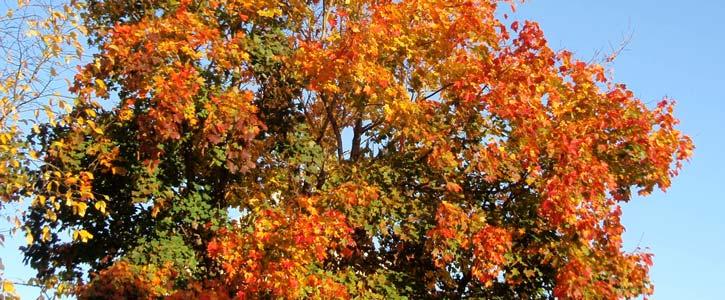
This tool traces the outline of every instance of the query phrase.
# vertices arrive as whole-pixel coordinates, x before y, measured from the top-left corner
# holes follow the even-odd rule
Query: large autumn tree
[[[87,0],[83,16],[95,57],[77,72],[72,90],[77,97],[71,111],[40,127],[27,139],[44,163],[31,171],[33,203],[24,220],[30,243],[24,250],[26,259],[42,279],[82,298],[289,298],[357,298],[616,299],[652,294],[653,286],[647,277],[652,254],[623,251],[620,203],[628,201],[634,191],[644,195],[656,188],[665,189],[693,148],[690,139],[676,130],[670,99],[649,108],[623,85],[610,81],[603,66],[576,60],[570,52],[550,49],[537,23],[501,21],[498,0],[138,0]]]

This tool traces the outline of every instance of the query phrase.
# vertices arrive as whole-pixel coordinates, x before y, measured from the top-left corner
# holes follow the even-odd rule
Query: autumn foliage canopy
[[[632,196],[666,188],[694,147],[688,137],[678,132],[671,99],[647,106],[622,84],[612,82],[605,66],[577,60],[571,52],[551,50],[536,22],[512,22],[501,11],[513,3],[486,0],[141,0],[89,0],[81,7],[93,58],[76,72],[71,90],[75,98],[62,114],[35,127],[26,142],[38,166],[25,168],[30,186],[2,190],[8,200],[24,195],[33,201],[23,220],[28,239],[24,257],[41,279],[81,298],[263,299],[278,298],[357,299],[434,298],[534,299],[620,299],[652,294],[654,288],[648,277],[653,255],[642,251],[626,252],[622,246],[621,204]]]

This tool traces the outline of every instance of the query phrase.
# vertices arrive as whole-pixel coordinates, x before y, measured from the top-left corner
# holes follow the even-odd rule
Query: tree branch
[[[443,85],[441,88],[440,88],[437,90],[426,96],[419,100],[426,100],[436,95],[445,89],[453,85],[451,83]]]
[[[320,96],[327,115],[327,119],[329,119],[334,133],[337,141],[337,148],[338,160],[342,160],[344,154],[343,150],[341,132],[336,120],[334,114],[332,106],[334,106],[334,102],[329,105],[326,96],[323,92]]]

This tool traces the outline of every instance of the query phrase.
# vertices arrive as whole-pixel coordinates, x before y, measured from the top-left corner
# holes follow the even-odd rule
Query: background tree
[[[0,7],[0,70],[0,214],[3,218],[3,224],[17,224],[13,227],[0,229],[0,246],[5,240],[6,234],[15,232],[21,227],[19,218],[27,204],[22,204],[23,197],[31,194],[30,173],[38,157],[34,149],[30,148],[25,137],[39,120],[55,124],[55,116],[64,106],[69,85],[62,80],[65,75],[83,54],[83,48],[77,38],[84,33],[78,13],[79,4],[74,1],[60,3],[56,1],[28,1],[22,0],[17,2],[1,1]],[[4,266],[0,260],[0,276],[2,297],[15,297],[15,290],[12,280],[3,276]]]
[[[648,277],[651,254],[623,252],[620,202],[628,201],[633,190],[646,195],[656,187],[665,189],[692,150],[691,140],[676,130],[672,101],[666,99],[650,110],[623,85],[609,81],[602,66],[578,61],[568,52],[550,50],[537,24],[502,21],[495,15],[499,2],[482,0],[352,1],[234,1],[87,1],[84,22],[99,53],[75,76],[76,103],[68,114],[40,128],[30,139],[45,161],[34,173],[34,203],[25,221],[33,240],[25,250],[26,258],[43,279],[79,285],[74,292],[82,298],[109,297],[141,298],[214,296],[224,298],[499,298],[626,298],[653,293]],[[92,281],[83,280],[83,266],[90,266]]]

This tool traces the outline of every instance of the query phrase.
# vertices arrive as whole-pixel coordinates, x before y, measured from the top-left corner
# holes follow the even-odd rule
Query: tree
[[[577,61],[570,52],[551,50],[536,22],[510,22],[497,18],[497,0],[332,1],[264,0],[87,1],[84,15],[90,43],[98,48],[93,60],[76,74],[73,90],[77,98],[70,112],[39,128],[29,139],[44,161],[32,174],[34,202],[24,221],[33,240],[24,250],[27,260],[44,280],[77,286],[71,291],[81,298],[215,297],[220,298],[533,298],[626,298],[653,293],[648,275],[652,254],[642,252],[626,253],[622,247],[621,203],[629,200],[632,193],[648,194],[655,188],[666,189],[693,149],[691,140],[674,128],[673,101],[666,99],[650,109],[623,85],[610,81],[603,66]],[[84,266],[90,268],[91,280],[84,278]]]
[[[76,1],[63,2],[40,0],[29,1],[21,0],[14,4],[3,1],[0,5],[0,63],[0,209],[4,224],[18,224],[14,227],[0,229],[0,245],[2,247],[7,233],[14,233],[20,229],[19,210],[23,209],[22,199],[31,194],[30,172],[36,162],[36,152],[32,149],[24,138],[38,121],[55,123],[55,115],[64,107],[67,87],[63,88],[62,74],[68,72],[71,67],[83,54],[83,48],[77,39],[83,32],[79,17],[76,13],[80,7]],[[5,278],[4,267],[0,260],[0,298],[16,298],[13,281],[9,278]]]

